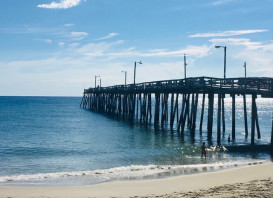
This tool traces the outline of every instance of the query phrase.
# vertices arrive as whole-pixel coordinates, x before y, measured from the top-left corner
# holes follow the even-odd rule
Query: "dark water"
[[[208,169],[214,170],[271,159],[267,153],[247,153],[243,152],[231,153],[222,149],[209,151],[207,160],[200,159],[200,145],[204,140],[208,145],[206,134],[206,120],[204,123],[202,135],[198,130],[193,138],[187,130],[183,138],[177,131],[170,131],[167,126],[165,130],[160,129],[154,130],[153,125],[147,126],[120,121],[108,116],[88,111],[79,107],[82,98],[76,97],[0,97],[0,184],[5,185],[78,185],[109,181],[119,179],[134,179],[183,174],[188,174],[204,170],[204,166]],[[250,139],[244,139],[243,109],[241,100],[237,100],[236,113],[236,141],[232,143],[227,143],[227,137],[231,130],[231,107],[231,102],[227,97],[226,102],[226,133],[222,135],[222,143],[227,146],[231,144],[249,144]],[[268,99],[258,99],[257,103],[262,139],[256,140],[256,144],[269,144],[271,136],[271,119],[273,107],[273,101]],[[213,134],[212,147],[215,143],[216,135]],[[250,112],[250,102],[247,110]],[[216,129],[216,123],[213,128]]]

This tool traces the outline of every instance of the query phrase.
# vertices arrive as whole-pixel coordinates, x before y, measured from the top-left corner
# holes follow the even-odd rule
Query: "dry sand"
[[[246,167],[232,169],[216,172],[205,173],[161,179],[136,181],[113,182],[88,186],[68,187],[6,187],[4,186],[0,187],[0,198],[27,198],[32,197],[49,198],[70,198],[113,197],[132,197],[137,198],[142,197],[171,197],[251,197],[273,197],[273,163],[266,163],[268,164],[253,165]]]

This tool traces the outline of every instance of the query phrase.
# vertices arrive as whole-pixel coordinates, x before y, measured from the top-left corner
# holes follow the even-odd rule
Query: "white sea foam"
[[[174,175],[180,175],[200,173],[208,171],[214,171],[229,168],[241,166],[257,164],[264,163],[264,161],[234,162],[219,163],[207,164],[183,165],[145,165],[135,165],[119,167],[107,169],[102,169],[86,171],[64,172],[50,173],[28,174],[23,175],[1,176],[0,179],[0,183],[4,184],[7,183],[19,182],[24,183],[29,183],[35,181],[43,181],[53,179],[63,179],[72,177],[77,178],[84,177],[88,178],[84,180],[92,180],[92,183],[96,183],[100,181],[123,180],[130,179],[158,178],[158,177]]]

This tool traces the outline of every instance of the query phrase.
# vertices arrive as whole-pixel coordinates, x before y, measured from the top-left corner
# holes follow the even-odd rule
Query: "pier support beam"
[[[150,118],[149,116],[149,121],[151,124],[152,114],[152,104],[151,93],[149,93],[148,96],[148,110]]]
[[[154,121],[154,125],[157,126],[159,121],[159,115],[160,101],[160,93],[155,93],[155,106]]]
[[[235,94],[232,94],[232,140],[235,140]]]
[[[201,115],[200,120],[200,125],[199,130],[201,134],[202,132],[203,120],[204,112],[205,98],[205,93],[203,94],[202,103]]]
[[[222,100],[221,94],[218,94],[218,105],[217,120],[217,144],[220,145],[220,141],[221,125],[221,100],[222,102],[221,98]]]
[[[258,115],[256,101],[255,102],[255,115],[256,113],[255,118],[256,118],[255,123],[256,121],[257,136],[258,139],[261,139],[260,127],[259,126]]]
[[[252,94],[252,110],[251,114],[252,112],[251,121],[251,145],[254,145],[255,133],[255,122],[256,118],[255,115],[256,117],[255,108],[255,100],[257,96],[254,94]]]
[[[246,96],[247,95],[243,94],[243,100],[244,112],[244,116],[245,130],[245,138],[249,137],[248,136],[248,127],[247,116],[246,101]]]
[[[224,102],[225,94],[222,94],[222,124],[223,132],[225,132],[225,109]]]
[[[272,123],[271,136],[271,154],[273,157],[273,113],[272,115]]]
[[[184,112],[184,108],[186,103],[186,99],[185,94],[182,94],[182,103],[180,116],[177,124],[178,127],[177,128],[178,131],[180,131],[180,128],[183,121]],[[183,128],[182,131],[183,133]]]
[[[193,135],[195,131],[196,127],[196,120],[197,114],[198,100],[198,92],[197,94],[196,92],[195,97],[193,112],[192,117],[191,130],[191,134]]]
[[[207,126],[208,132],[208,139],[210,140],[212,136],[213,122],[213,115],[214,99],[214,93],[209,93],[208,98],[208,122]]]
[[[171,105],[170,120],[170,128],[173,129],[174,113],[173,115],[174,107],[174,93],[172,93],[171,96]]]

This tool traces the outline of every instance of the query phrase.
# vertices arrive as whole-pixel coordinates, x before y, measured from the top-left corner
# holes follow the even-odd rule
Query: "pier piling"
[[[251,116],[252,114],[251,119],[251,145],[254,145],[255,131],[255,123],[256,119],[255,115],[256,117],[255,108],[255,101],[257,96],[255,95],[257,94],[252,94],[252,111]]]
[[[222,129],[224,133],[225,131],[225,108],[224,104],[226,104],[224,102],[225,94],[222,94],[222,125],[223,129]]]
[[[246,100],[246,96],[247,95],[243,94],[243,100],[244,112],[244,116],[245,130],[245,138],[249,137],[248,136],[248,128],[247,115]]]
[[[235,140],[235,94],[232,94],[232,140]]]
[[[201,110],[200,121],[200,125],[199,130],[201,134],[202,132],[203,120],[204,112],[205,98],[205,93],[203,93],[202,104]]]
[[[272,123],[271,136],[271,155],[273,155],[273,113],[272,115]]]
[[[207,115],[208,119],[208,123],[207,125],[208,133],[207,135],[209,140],[210,140],[212,136],[213,122],[213,117],[214,101],[214,93],[209,93],[208,96],[208,117]]]
[[[191,137],[194,137],[196,127],[196,123],[198,104],[198,100],[199,94],[203,94],[200,112],[200,121],[199,130],[201,135],[203,128],[203,124],[206,100],[206,96],[208,97],[207,108],[207,137],[210,142],[212,138],[214,111],[214,94],[218,94],[217,115],[217,144],[221,145],[221,128],[224,135],[225,129],[225,106],[224,99],[226,94],[230,94],[232,101],[232,140],[235,140],[236,108],[236,95],[243,95],[244,118],[245,132],[245,138],[249,137],[248,136],[247,107],[246,95],[252,95],[251,114],[251,144],[254,145],[255,141],[255,128],[257,131],[257,139],[261,138],[256,100],[257,96],[264,98],[273,98],[273,78],[237,78],[225,79],[205,77],[198,77],[192,78],[173,80],[150,82],[135,84],[119,85],[115,86],[94,88],[85,89],[81,100],[80,107],[94,111],[103,113],[107,113],[118,118],[122,117],[127,118],[131,121],[137,121],[147,125],[152,122],[153,116],[153,123],[155,127],[161,126],[163,128],[168,126],[172,130],[176,126],[178,131],[183,135],[185,131],[191,133]],[[273,116],[272,114],[271,145],[271,149],[273,153]],[[175,118],[177,124],[174,126]],[[189,130],[185,130],[186,125]],[[180,104],[180,98],[182,99]]]
[[[217,120],[217,144],[220,145],[220,141],[221,125],[221,100],[222,102],[221,98],[221,94],[218,94],[218,105]]]

